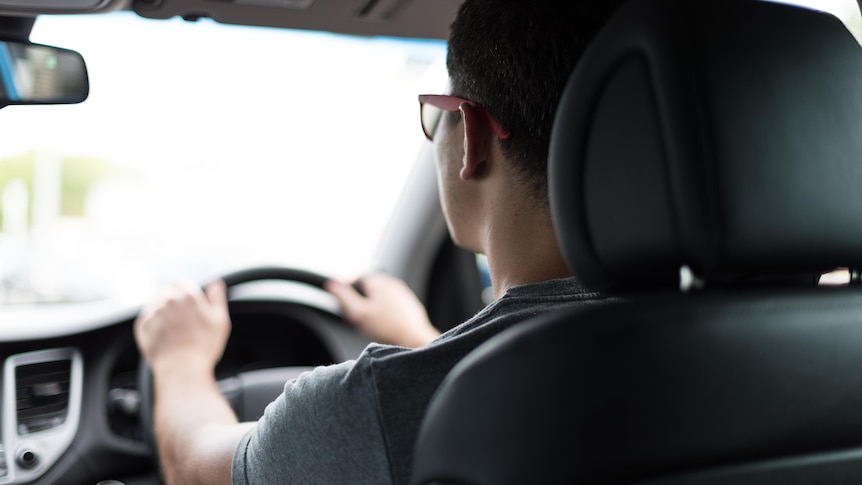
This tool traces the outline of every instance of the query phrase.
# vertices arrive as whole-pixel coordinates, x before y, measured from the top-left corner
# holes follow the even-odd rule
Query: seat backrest
[[[415,454],[414,484],[602,483],[723,484],[846,484],[862,482],[862,293],[856,286],[827,287],[811,284],[820,273],[841,267],[862,269],[862,49],[839,21],[828,14],[780,4],[740,0],[632,0],[619,9],[592,43],[570,79],[555,121],[550,160],[551,206],[560,243],[572,271],[587,286],[623,295],[626,301],[547,315],[505,331],[469,355],[445,379],[426,413]]]

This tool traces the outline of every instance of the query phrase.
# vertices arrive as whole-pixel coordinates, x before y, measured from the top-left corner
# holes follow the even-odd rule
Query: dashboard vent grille
[[[18,434],[23,435],[56,427],[64,423],[67,416],[69,405],[69,389],[71,370],[71,360],[59,360],[47,362],[23,365],[16,368],[15,372],[16,384],[16,399]]]

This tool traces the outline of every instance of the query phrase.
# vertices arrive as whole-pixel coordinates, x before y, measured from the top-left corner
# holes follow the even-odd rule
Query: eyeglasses
[[[433,141],[433,135],[439,123],[443,111],[458,112],[461,105],[465,103],[475,107],[480,114],[488,124],[497,137],[501,139],[509,138],[511,134],[497,123],[486,110],[472,101],[458,97],[446,95],[419,95],[420,111],[420,117],[423,131],[426,137],[429,141]]]

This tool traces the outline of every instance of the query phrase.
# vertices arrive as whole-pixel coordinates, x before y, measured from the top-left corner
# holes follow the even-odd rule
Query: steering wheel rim
[[[330,278],[314,272],[290,267],[268,266],[260,266],[234,271],[201,285],[205,287],[211,282],[220,279],[225,283],[226,289],[242,284],[256,281],[275,280],[287,281],[305,284],[317,288],[323,289],[325,284]],[[138,367],[138,374],[137,378],[140,397],[139,417],[145,443],[149,447],[154,463],[159,464],[158,449],[154,432],[153,400],[154,396],[152,372],[144,358],[141,357]]]

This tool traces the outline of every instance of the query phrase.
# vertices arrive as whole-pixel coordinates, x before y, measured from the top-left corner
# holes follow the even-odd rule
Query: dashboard
[[[140,358],[133,337],[134,311],[109,322],[93,320],[90,326],[78,325],[74,333],[25,340],[0,342],[0,481],[0,485],[26,483],[94,484],[112,478],[127,484],[159,483],[154,459],[141,416],[142,389]],[[294,375],[305,368],[339,362],[356,357],[368,343],[367,339],[345,324],[332,308],[287,298],[256,295],[248,292],[243,296],[231,295],[230,310],[233,324],[232,333],[216,373],[221,388],[241,418],[256,419],[270,400],[279,394],[284,382],[271,377]],[[237,384],[244,376],[246,381],[261,380],[267,384],[256,389],[254,399],[237,397]],[[271,374],[277,369],[298,371]]]

